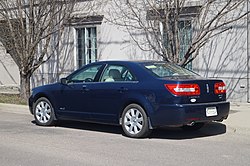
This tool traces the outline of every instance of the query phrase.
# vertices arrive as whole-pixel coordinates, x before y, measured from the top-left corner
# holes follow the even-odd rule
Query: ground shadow
[[[201,129],[197,131],[185,131],[180,128],[168,128],[164,127],[164,128],[155,129],[150,136],[150,138],[169,139],[181,140],[184,139],[189,139],[205,137],[220,135],[226,133],[226,125],[225,125],[221,123],[213,122],[206,125]]]
[[[152,139],[169,139],[178,140],[189,139],[205,137],[220,135],[226,133],[226,125],[219,123],[213,122],[206,125],[201,129],[197,131],[185,131],[180,128],[172,128],[166,127],[155,129],[153,131],[149,137],[147,138]],[[104,124],[98,124],[85,122],[65,121],[61,121],[57,122],[55,127],[69,128],[71,129],[84,130],[100,132],[124,135],[121,126],[117,126]],[[36,124],[35,121],[32,121],[33,124]]]
[[[65,121],[57,121],[54,127],[68,128],[71,129],[84,130],[100,132],[116,134],[123,134],[122,128],[119,126],[104,124],[100,124],[87,122],[73,121],[67,121],[63,120]],[[34,120],[30,123],[36,124],[35,120]]]
[[[101,124],[85,122],[71,121],[59,121],[58,123],[57,121],[56,127],[61,127],[75,129],[84,130],[100,132],[116,134],[122,134],[123,132],[121,127],[119,126],[110,125],[106,124]]]

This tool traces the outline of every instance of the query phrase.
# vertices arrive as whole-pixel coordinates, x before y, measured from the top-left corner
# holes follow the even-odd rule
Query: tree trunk
[[[31,75],[27,74],[29,75],[23,75],[20,71],[20,97],[23,99],[28,101],[28,99],[30,95],[30,81]]]

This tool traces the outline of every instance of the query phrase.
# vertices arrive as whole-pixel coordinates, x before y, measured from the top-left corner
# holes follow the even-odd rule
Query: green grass
[[[27,100],[21,98],[20,95],[16,94],[1,94],[0,92],[0,103],[4,103],[15,104],[27,105]]]

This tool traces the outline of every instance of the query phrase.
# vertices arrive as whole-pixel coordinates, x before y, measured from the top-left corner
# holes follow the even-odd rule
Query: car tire
[[[149,128],[149,124],[147,115],[145,111],[140,105],[136,104],[129,104],[124,110],[122,116],[122,128],[126,136],[134,138],[143,138],[148,136],[151,132],[151,131]]]
[[[202,128],[205,124],[206,123],[203,123],[199,122],[201,123],[196,123],[192,126],[187,126],[189,125],[182,126],[182,129],[186,131],[196,131]]]
[[[44,97],[41,97],[34,103],[33,108],[34,117],[37,125],[44,126],[49,126],[54,125],[55,119],[54,109],[52,105],[48,99]]]

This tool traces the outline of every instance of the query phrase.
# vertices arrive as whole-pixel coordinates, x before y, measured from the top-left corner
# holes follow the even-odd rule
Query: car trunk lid
[[[181,103],[201,103],[216,102],[225,101],[226,99],[226,91],[224,82],[222,80],[210,79],[205,79],[201,77],[197,78],[198,77],[194,78],[194,76],[190,77],[185,76],[184,78],[182,77],[167,78],[163,79],[168,81],[165,84],[165,86],[168,91],[174,96],[180,98],[179,101]]]

